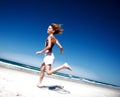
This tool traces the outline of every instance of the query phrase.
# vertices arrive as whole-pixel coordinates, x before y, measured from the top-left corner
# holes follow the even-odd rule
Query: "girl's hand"
[[[36,54],[41,54],[43,52],[41,51],[37,51]]]

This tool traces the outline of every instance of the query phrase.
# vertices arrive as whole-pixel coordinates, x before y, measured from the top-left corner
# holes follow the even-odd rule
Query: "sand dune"
[[[74,82],[66,80],[59,79],[54,77],[48,76],[45,77],[43,82],[43,86],[42,88],[38,88],[37,85],[39,77],[39,74],[40,73],[29,70],[24,70],[18,67],[12,66],[8,64],[1,62],[0,63],[0,97],[120,97],[120,90],[108,87],[101,86],[89,84],[83,83]],[[62,88],[61,88],[57,86],[62,86]]]

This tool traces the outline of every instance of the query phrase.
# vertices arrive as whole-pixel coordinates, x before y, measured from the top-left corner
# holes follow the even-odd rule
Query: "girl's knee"
[[[43,72],[45,71],[45,68],[41,68],[40,71]]]
[[[49,71],[47,71],[45,72],[49,75],[53,74]]]
[[[44,71],[43,67],[42,69],[41,67],[40,71]]]

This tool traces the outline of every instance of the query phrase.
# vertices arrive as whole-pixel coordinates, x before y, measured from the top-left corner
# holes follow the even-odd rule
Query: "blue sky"
[[[59,0],[61,1],[55,0],[1,0],[0,3],[0,57],[16,61],[23,63],[27,63],[35,66],[39,66],[42,62],[42,58],[44,57],[44,54],[36,55],[35,52],[44,48],[44,42],[48,35],[46,31],[49,24],[54,23],[58,23],[63,24],[64,31],[62,35],[55,35],[61,43],[64,49],[64,54],[62,55],[59,54],[59,49],[56,45],[54,48],[54,52],[56,59],[53,67],[59,66],[65,62],[69,63],[74,70],[71,72],[64,70],[60,71],[67,73],[100,81],[115,84],[120,85],[120,40],[120,21],[119,16],[120,18],[120,13],[119,0],[109,0],[109,2],[106,0]]]

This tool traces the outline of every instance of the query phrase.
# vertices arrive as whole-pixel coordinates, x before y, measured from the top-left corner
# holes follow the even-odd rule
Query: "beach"
[[[120,89],[115,89],[115,88],[98,85],[83,83],[84,82],[79,82],[79,83],[74,81],[64,80],[61,78],[60,78],[49,76],[46,75],[43,81],[42,86],[44,87],[38,88],[37,85],[39,78],[39,72],[34,71],[27,69],[19,68],[21,67],[12,65],[2,62],[0,62],[0,97],[120,97]]]

